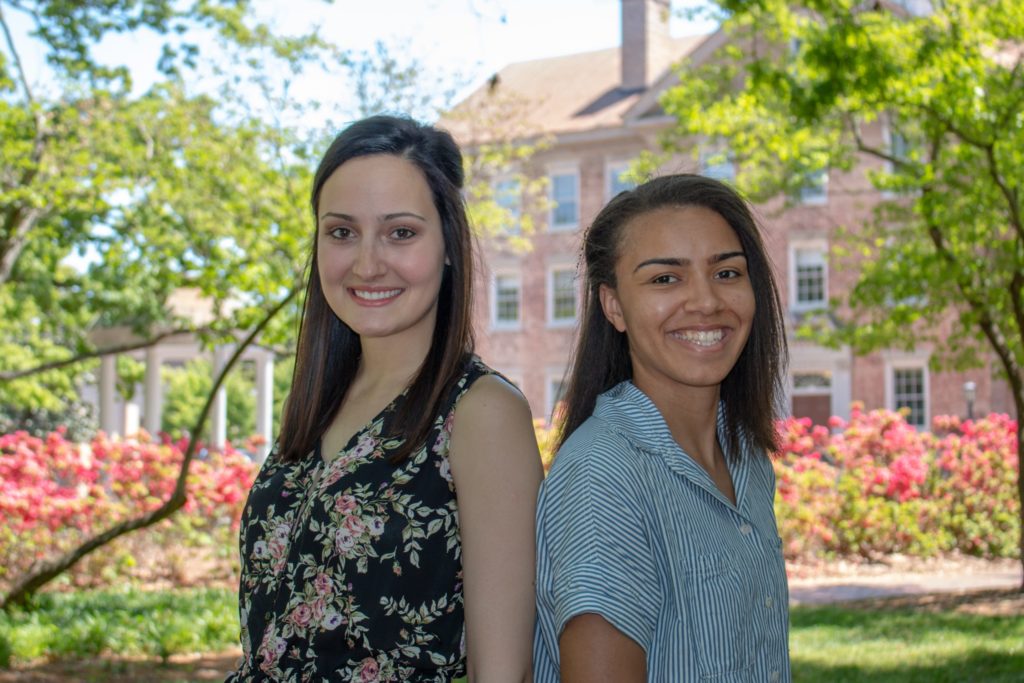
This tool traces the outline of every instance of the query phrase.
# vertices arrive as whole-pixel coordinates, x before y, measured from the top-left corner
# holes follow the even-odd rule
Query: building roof
[[[626,90],[621,87],[620,47],[515,63],[501,69],[442,120],[441,124],[463,141],[478,140],[481,136],[466,119],[498,95],[518,99],[521,105],[516,108],[519,128],[531,135],[556,135],[622,127],[628,118],[637,117],[637,113],[631,111],[651,88]],[[705,34],[672,39],[674,63],[688,56],[712,34]],[[657,86],[672,67],[672,63],[662,65],[652,82]]]

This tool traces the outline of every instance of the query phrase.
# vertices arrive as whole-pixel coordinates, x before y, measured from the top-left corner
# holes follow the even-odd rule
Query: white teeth
[[[357,298],[368,300],[381,300],[396,296],[401,293],[401,289],[378,291],[369,291],[354,289],[352,291]]]
[[[704,331],[689,331],[677,332],[676,336],[684,340],[695,344],[699,346],[711,346],[721,341],[724,336],[724,331],[720,329],[716,330]]]

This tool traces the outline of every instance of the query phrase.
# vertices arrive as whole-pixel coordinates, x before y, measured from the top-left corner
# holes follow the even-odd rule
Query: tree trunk
[[[271,309],[255,328],[243,339],[216,378],[202,410],[194,426],[178,475],[175,488],[170,498],[157,509],[136,518],[124,521],[105,531],[86,539],[79,546],[59,557],[34,566],[29,570],[28,574],[17,581],[8,593],[0,601],[0,609],[6,609],[10,606],[24,603],[40,588],[70,568],[87,555],[119,537],[136,530],[148,527],[167,518],[185,504],[187,478],[190,464],[194,457],[200,434],[213,404],[216,394],[227,375],[241,356],[267,325],[295,296],[300,288],[294,286],[286,297]]]

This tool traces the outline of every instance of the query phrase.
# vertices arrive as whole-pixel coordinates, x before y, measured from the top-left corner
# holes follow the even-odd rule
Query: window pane
[[[730,156],[727,152],[719,151],[702,151],[700,156],[701,170],[701,174],[707,177],[725,181],[732,181],[735,177],[735,170],[733,162]]]
[[[624,180],[623,175],[628,172],[628,165],[623,164],[609,167],[609,191],[608,198],[610,199],[616,196],[621,192],[631,190],[636,187],[636,183],[630,180]]]
[[[829,389],[831,386],[831,378],[830,373],[821,372],[823,373],[795,373],[793,376],[794,389],[799,390]]]
[[[495,318],[497,322],[518,322],[520,313],[520,295],[518,279],[512,276],[498,276],[495,281]]]
[[[552,216],[552,222],[556,225],[574,224],[578,221],[577,200],[577,174],[563,174],[552,176],[551,181],[551,197],[555,205]]]
[[[494,199],[496,204],[510,213],[513,218],[519,220],[521,204],[519,184],[517,180],[513,179],[507,179],[496,182],[494,189]]]
[[[801,200],[806,203],[824,203],[827,199],[827,190],[828,178],[826,170],[820,170],[812,173],[807,177],[807,180],[800,193]]]
[[[925,399],[924,370],[920,368],[895,369],[893,379],[895,408],[898,410],[905,407],[910,410],[907,420],[909,424],[920,427],[925,427]]]
[[[824,303],[826,299],[826,284],[825,257],[823,252],[819,250],[798,249],[795,253],[796,263],[796,302],[802,304],[817,304]]]
[[[552,319],[556,321],[574,320],[576,316],[576,289],[574,273],[572,270],[559,270],[552,273]]]

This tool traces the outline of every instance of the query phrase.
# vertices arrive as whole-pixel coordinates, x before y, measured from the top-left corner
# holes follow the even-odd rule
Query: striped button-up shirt
[[[569,619],[584,613],[599,614],[646,651],[647,681],[676,682],[711,680],[721,683],[789,681],[787,580],[773,509],[775,479],[770,461],[764,454],[749,452],[739,460],[727,458],[738,504],[733,505],[716,486],[705,470],[678,447],[661,415],[649,398],[630,382],[623,382],[599,397],[593,414],[561,448],[540,493],[537,521],[537,624],[533,670],[536,683],[559,681],[558,638]]]

